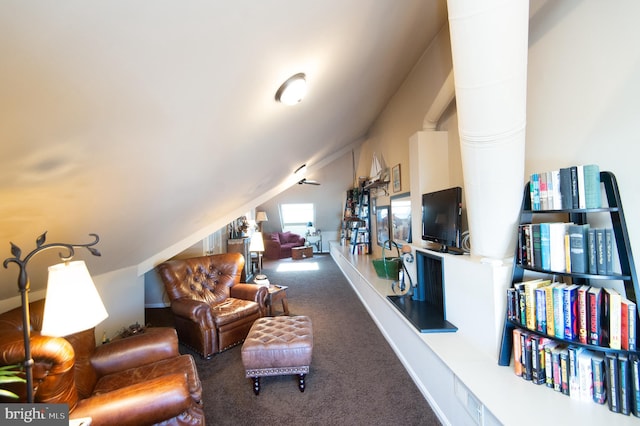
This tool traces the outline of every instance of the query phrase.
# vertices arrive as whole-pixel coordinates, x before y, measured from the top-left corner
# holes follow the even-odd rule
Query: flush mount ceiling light
[[[276,93],[275,98],[277,101],[288,105],[294,105],[300,102],[306,94],[306,77],[304,73],[298,73],[286,80],[279,88]]]

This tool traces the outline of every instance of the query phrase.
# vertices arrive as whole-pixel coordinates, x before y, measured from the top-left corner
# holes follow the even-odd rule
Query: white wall
[[[314,203],[316,210],[316,220],[313,227],[322,231],[323,241],[323,251],[329,251],[329,241],[339,241],[339,229],[340,229],[347,189],[353,186],[353,168],[352,153],[349,151],[326,166],[315,171],[307,176],[308,179],[316,180],[322,184],[320,186],[308,185],[295,185],[264,203],[256,207],[256,211],[266,211],[269,220],[263,223],[263,232],[275,232],[281,230],[279,215],[279,205],[285,203]],[[359,150],[355,147],[354,151],[357,158]]]
[[[639,152],[640,124],[640,45],[634,41],[640,39],[640,29],[632,19],[640,13],[640,3],[630,0],[618,0],[613,2],[575,1],[558,2],[534,0],[530,2],[531,13],[529,42],[527,110],[527,129],[524,185],[531,173],[577,164],[596,163],[604,170],[612,171],[617,177],[620,188],[633,251],[640,254],[640,220],[640,196],[633,192],[637,178],[636,165]],[[367,174],[373,152],[382,153],[389,166],[401,163],[403,187],[410,184],[408,144],[409,136],[422,129],[422,119],[451,67],[450,43],[447,26],[445,27],[374,124],[363,146],[358,167],[358,174]],[[445,111],[437,129],[449,131],[449,184],[464,186],[455,104]],[[385,197],[380,197],[377,204],[387,204]]]
[[[640,2],[632,0],[618,0],[605,2],[589,1],[572,1],[558,2],[531,0],[531,6],[527,119],[526,173],[550,170],[569,165],[595,163],[616,175],[619,184],[633,252],[640,256],[640,194],[636,190],[638,182],[638,158],[640,154],[640,46],[640,28],[637,24],[637,18],[640,14]]]
[[[104,303],[106,309],[109,314],[108,318],[96,327],[96,339],[100,341],[104,332],[110,338],[114,337],[124,328],[137,322],[142,325],[145,325],[144,306],[144,278],[137,275],[137,266],[127,268],[92,277]]]

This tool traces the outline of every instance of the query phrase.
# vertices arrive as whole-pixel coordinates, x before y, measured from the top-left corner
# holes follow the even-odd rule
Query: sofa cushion
[[[279,232],[279,240],[281,244],[285,244],[289,242],[289,237],[290,239],[291,234],[288,230],[287,232]]]

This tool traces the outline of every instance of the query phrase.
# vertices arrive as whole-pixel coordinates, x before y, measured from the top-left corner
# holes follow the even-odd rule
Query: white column
[[[454,69],[454,77],[464,178],[465,197],[470,234],[472,254],[482,257],[502,259],[514,255],[515,238],[524,180],[524,150],[525,146],[528,33],[528,0],[448,0],[448,8]]]

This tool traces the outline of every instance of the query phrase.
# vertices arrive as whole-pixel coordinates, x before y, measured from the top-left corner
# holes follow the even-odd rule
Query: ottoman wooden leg
[[[305,388],[305,380],[306,374],[300,374],[298,375],[299,379],[298,381],[300,393],[301,392],[304,392]]]
[[[260,387],[260,377],[256,376],[252,378],[253,380],[253,390],[255,395],[259,395]]]

